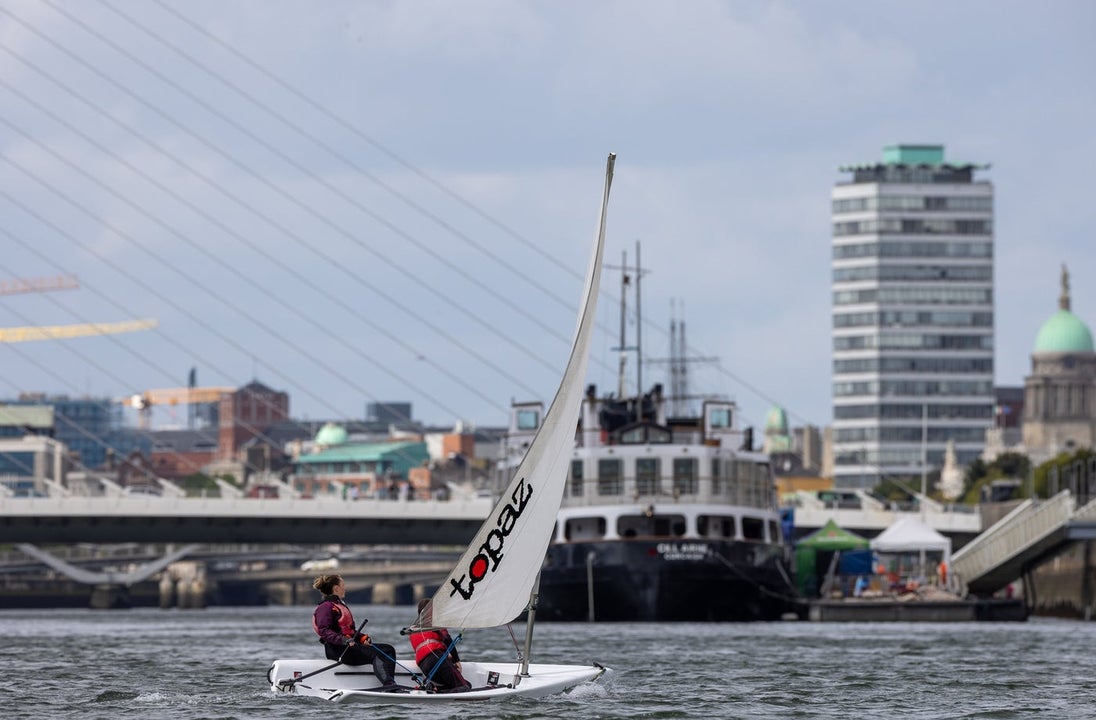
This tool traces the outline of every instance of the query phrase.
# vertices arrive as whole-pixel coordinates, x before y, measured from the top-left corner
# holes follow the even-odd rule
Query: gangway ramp
[[[1075,510],[1075,499],[1069,491],[1065,490],[1047,500],[1038,502],[1027,500],[951,556],[951,572],[964,586],[969,594],[984,596],[992,594],[1020,577],[1042,561],[1071,542],[1096,537],[1096,500]]]

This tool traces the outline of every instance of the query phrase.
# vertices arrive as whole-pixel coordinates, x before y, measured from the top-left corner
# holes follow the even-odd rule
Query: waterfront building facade
[[[86,469],[97,469],[134,452],[148,453],[151,443],[146,434],[123,427],[121,408],[110,398],[81,397],[75,398],[64,395],[47,395],[43,393],[21,393],[17,399],[3,401],[2,404],[10,407],[27,406],[44,406],[52,409],[53,425],[51,436],[66,446],[75,467]]]
[[[351,438],[344,428],[334,423],[327,423],[318,432],[311,446],[311,451],[292,458],[293,480],[296,491],[308,496],[329,495],[336,492],[348,493],[347,497],[356,499],[360,497],[398,499],[401,493],[405,499],[414,494],[429,497],[430,475],[425,470],[429,460],[427,445],[422,439],[379,442],[362,441]]]
[[[993,187],[974,176],[988,166],[948,163],[941,145],[900,145],[885,147],[882,162],[840,168],[852,176],[832,189],[832,272],[833,472],[837,487],[873,487],[885,479],[903,479],[918,487],[924,473],[942,468],[948,440],[953,441],[957,462],[964,466],[978,457],[994,413]]]
[[[240,451],[248,442],[263,434],[266,429],[289,419],[289,397],[287,393],[273,390],[257,380],[221,397],[219,411],[218,452],[217,457],[219,463],[240,461]]]
[[[1062,452],[1071,452],[1096,445],[1096,348],[1090,328],[1071,311],[1068,271],[1063,266],[1058,310],[1045,322],[1037,334],[1032,355],[1032,373],[1025,378],[1022,433],[1023,447],[1035,462],[1043,462]]]

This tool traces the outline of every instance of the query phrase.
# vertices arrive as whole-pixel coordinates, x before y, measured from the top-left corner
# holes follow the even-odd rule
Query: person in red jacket
[[[459,655],[447,630],[443,628],[435,628],[411,633],[409,638],[415,654],[415,660],[424,676],[428,676],[438,692],[463,692],[471,689],[471,684],[462,675]],[[422,611],[431,600],[424,598],[418,603],[419,621],[423,622]]]
[[[324,647],[328,659],[340,661],[348,665],[362,665],[372,663],[375,676],[384,689],[398,687],[394,680],[395,664],[395,648],[389,644],[373,643],[368,635],[362,634],[358,635],[354,619],[344,600],[346,591],[344,582],[340,575],[324,575],[315,579],[313,586],[323,596],[314,613],[313,627]]]

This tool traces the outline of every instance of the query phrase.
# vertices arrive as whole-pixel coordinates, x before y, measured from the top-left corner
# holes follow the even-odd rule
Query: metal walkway
[[[1078,509],[1071,491],[1064,490],[1048,500],[1036,502],[1027,500],[954,554],[951,559],[951,571],[969,594],[980,596],[989,595],[1021,577],[1044,560],[1052,556],[1068,544],[1081,540],[1096,539],[1096,499]]]

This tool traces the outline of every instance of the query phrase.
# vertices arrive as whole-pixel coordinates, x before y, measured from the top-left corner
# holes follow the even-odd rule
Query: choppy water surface
[[[245,609],[92,611],[49,610],[0,612],[0,718],[98,719],[133,718],[229,719],[366,717],[373,718],[743,718],[1096,718],[1096,681],[1091,670],[1096,624],[1036,619],[1024,624],[545,624],[537,625],[533,660],[547,662],[601,662],[615,669],[610,678],[557,697],[433,708],[389,706],[337,705],[313,699],[271,694],[264,675],[274,657],[323,657],[310,627],[310,607]],[[356,615],[370,618],[370,633],[406,654],[411,650],[397,630],[410,619],[410,608],[357,606]],[[506,630],[468,632],[460,650],[466,658],[499,659],[514,657]]]

